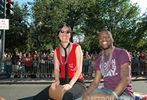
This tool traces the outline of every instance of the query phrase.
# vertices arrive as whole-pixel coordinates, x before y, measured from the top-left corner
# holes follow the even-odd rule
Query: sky
[[[138,5],[139,5],[141,9],[141,13],[142,13],[146,12],[144,11],[147,10],[147,1],[145,0],[131,0],[132,3],[138,3]]]
[[[30,2],[35,1],[33,0],[14,0],[15,3],[15,1],[21,4],[25,3],[29,1]]]
[[[141,13],[142,13],[146,12],[144,11],[147,10],[147,1],[145,0],[131,0],[132,3],[138,3],[138,5],[139,5],[141,9]],[[29,1],[30,2],[34,1],[32,0],[14,0],[14,3],[16,1],[20,4],[21,4],[25,3]]]

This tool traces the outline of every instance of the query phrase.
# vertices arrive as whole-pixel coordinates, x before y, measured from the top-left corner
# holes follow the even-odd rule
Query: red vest
[[[68,62],[68,78],[73,78],[74,75],[77,69],[76,68],[76,56],[75,52],[76,48],[78,45],[79,44],[74,44],[76,43],[72,44],[72,49],[69,54],[67,64]],[[56,48],[56,52],[58,61],[60,62],[60,66],[59,67],[61,72],[60,73],[60,78],[65,78],[65,64],[62,64],[60,60],[60,54],[61,56],[60,52],[60,48],[58,48],[60,47]],[[84,79],[82,75],[82,74],[79,76],[80,77],[78,78],[83,80]],[[64,62],[65,62],[64,56],[61,57],[63,63]]]

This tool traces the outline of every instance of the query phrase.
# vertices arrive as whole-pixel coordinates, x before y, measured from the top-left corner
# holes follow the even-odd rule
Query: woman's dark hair
[[[66,24],[68,23],[63,22],[59,27],[57,32],[59,35],[59,33],[64,26],[68,27],[68,31],[71,33],[72,33],[72,29],[71,29],[70,25]]]

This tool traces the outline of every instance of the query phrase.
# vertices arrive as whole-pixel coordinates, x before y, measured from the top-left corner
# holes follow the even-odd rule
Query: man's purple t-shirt
[[[104,87],[108,88],[109,89],[114,90],[119,83],[120,81],[120,69],[121,65],[122,65],[127,62],[131,62],[131,57],[126,50],[119,48],[115,48],[113,52],[111,61],[110,62],[108,67],[106,63],[107,62],[101,63],[101,60],[102,56],[98,57],[94,65],[94,69],[96,70],[100,70],[102,74],[104,81]],[[125,90],[125,94],[126,93],[131,96],[133,96],[133,94],[132,83],[130,82]],[[108,57],[104,57],[107,59],[105,59],[106,61],[110,58]],[[131,75],[130,76],[131,78]]]

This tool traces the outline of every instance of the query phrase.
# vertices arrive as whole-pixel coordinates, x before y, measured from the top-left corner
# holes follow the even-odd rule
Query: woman
[[[65,23],[59,27],[58,34],[60,40],[60,44],[59,47],[56,48],[54,54],[54,70],[55,80],[51,85],[51,87],[59,85],[59,84],[62,85],[63,89],[65,92],[62,99],[65,100],[73,100],[77,99],[82,96],[82,95],[85,90],[85,86],[83,80],[84,79],[82,75],[82,70],[83,54],[80,45],[75,43],[71,43],[70,40],[72,33],[71,35],[71,30],[70,26]],[[33,98],[36,100],[48,100],[47,96],[45,99],[45,94],[47,94],[44,90],[44,93],[42,90],[39,97],[39,94]],[[41,93],[43,95],[41,96]],[[50,87],[49,90],[50,92]],[[47,91],[47,88],[46,89]],[[50,99],[50,96],[49,97]]]

